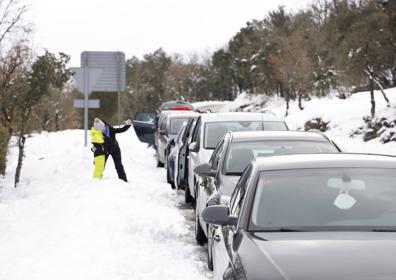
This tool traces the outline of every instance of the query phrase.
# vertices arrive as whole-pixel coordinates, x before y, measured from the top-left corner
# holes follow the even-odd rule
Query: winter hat
[[[105,125],[103,121],[98,118],[96,118],[94,119],[94,123],[93,125],[96,130],[103,131],[105,129]]]

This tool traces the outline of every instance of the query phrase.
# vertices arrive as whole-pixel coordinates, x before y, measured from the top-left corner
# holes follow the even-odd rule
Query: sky
[[[209,53],[219,48],[224,47],[233,36],[252,19],[263,19],[267,13],[280,5],[284,5],[287,10],[295,11],[306,7],[310,1],[306,0],[160,0],[30,0],[31,6],[26,16],[27,20],[32,23],[34,29],[33,40],[33,45],[39,54],[45,48],[52,52],[63,52],[72,56],[70,66],[80,66],[80,52],[85,51],[123,51],[128,59],[134,56],[141,58],[144,54],[151,53],[161,47],[169,54],[180,53],[187,57],[197,53],[202,54]]]

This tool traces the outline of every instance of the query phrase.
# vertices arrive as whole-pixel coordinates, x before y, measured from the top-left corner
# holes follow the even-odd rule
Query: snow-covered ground
[[[0,280],[36,280],[56,279],[80,280],[163,279],[208,279],[211,275],[206,268],[205,249],[194,244],[192,210],[183,206],[183,196],[172,191],[167,183],[164,169],[155,168],[154,151],[139,142],[131,128],[128,132],[117,135],[123,154],[123,162],[130,183],[118,180],[112,160],[109,160],[103,180],[92,180],[93,166],[93,158],[89,148],[83,148],[83,132],[79,130],[37,134],[27,140],[26,155],[22,171],[22,179],[19,187],[14,190],[12,181],[15,168],[17,151],[12,147],[9,152],[7,174],[0,182]]]
[[[369,92],[361,92],[352,95],[348,98],[344,100],[338,98],[334,95],[324,98],[313,98],[308,102],[303,101],[304,110],[301,111],[298,107],[297,101],[290,102],[289,114],[285,119],[290,129],[303,129],[306,122],[315,118],[320,118],[324,121],[328,122],[329,130],[325,133],[338,144],[345,152],[352,152],[375,153],[396,155],[396,142],[391,142],[383,145],[378,138],[367,142],[363,141],[362,134],[352,138],[350,136],[353,131],[364,125],[363,117],[370,115],[370,96]],[[286,107],[284,99],[275,97],[267,98],[263,95],[259,95],[241,94],[235,101],[226,105],[222,111],[234,111],[238,110],[249,111],[261,111],[270,110],[279,117],[285,116]],[[385,90],[392,106],[388,108],[380,92],[375,91],[376,103],[376,115],[378,118],[385,117],[389,119],[396,119],[396,88]],[[388,130],[396,132],[396,128]]]
[[[19,188],[13,189],[13,181],[17,152],[11,142],[6,176],[0,179],[0,280],[29,280],[63,279],[72,280],[175,279],[210,279],[212,274],[206,269],[206,248],[195,245],[193,234],[193,210],[184,206],[182,193],[176,194],[166,183],[165,169],[155,168],[154,152],[139,141],[132,129],[117,136],[123,153],[123,160],[129,183],[118,180],[110,158],[103,180],[92,181],[93,161],[91,150],[83,147],[83,132],[79,130],[35,134],[27,140],[26,155],[22,171],[22,179]],[[330,128],[326,133],[346,151],[392,154],[396,155],[396,141],[384,145],[377,139],[363,143],[362,136],[348,137],[352,132],[364,124],[362,118],[370,113],[369,92],[355,94],[343,101],[334,96],[305,102],[303,112],[298,109],[296,102],[292,102],[286,121],[291,129],[301,129],[308,120],[320,118],[329,123]],[[223,110],[273,111],[277,116],[283,116],[285,112],[284,99],[242,94],[233,102],[224,104]],[[396,89],[389,89],[387,93],[392,105],[389,109],[378,92],[377,94],[377,113],[378,117],[396,118]],[[214,105],[208,101],[200,106]]]

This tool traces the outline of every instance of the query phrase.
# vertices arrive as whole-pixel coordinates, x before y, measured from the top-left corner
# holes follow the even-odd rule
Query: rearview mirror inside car
[[[203,219],[206,223],[219,225],[226,226],[228,225],[235,226],[237,225],[238,217],[229,215],[229,209],[227,206],[221,205],[214,205],[212,206],[207,206],[202,213],[202,217]]]

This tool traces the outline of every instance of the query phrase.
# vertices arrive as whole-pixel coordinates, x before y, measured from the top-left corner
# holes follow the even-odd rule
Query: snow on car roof
[[[366,154],[350,153],[332,153],[326,154],[320,153],[322,154],[301,154],[285,155],[273,156],[270,158],[262,158],[258,157],[254,162],[254,164],[258,170],[274,170],[289,169],[322,168],[392,168],[396,169],[396,156]]]
[[[241,112],[228,112],[224,113],[208,113],[202,114],[202,121],[205,122],[209,122],[230,121],[276,121],[283,122],[283,118],[279,118],[271,114],[265,113],[242,112]]]
[[[241,132],[230,132],[232,138],[232,142],[239,142],[261,140],[298,140],[327,142],[329,141],[326,136],[316,132],[296,131],[245,131]]]

